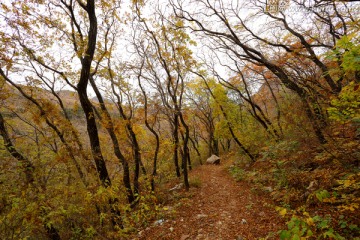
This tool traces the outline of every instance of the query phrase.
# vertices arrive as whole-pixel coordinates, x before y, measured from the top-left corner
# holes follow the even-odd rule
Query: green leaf
[[[292,238],[290,239],[295,240],[300,240],[300,236],[298,234],[294,234]]]
[[[291,233],[289,231],[283,230],[281,231],[279,237],[280,235],[280,240],[285,240],[290,239],[291,235]]]

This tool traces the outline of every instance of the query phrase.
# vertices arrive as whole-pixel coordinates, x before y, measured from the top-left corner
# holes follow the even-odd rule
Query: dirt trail
[[[148,228],[140,233],[139,239],[171,239],[178,240],[209,239],[213,240],[247,239],[252,240],[267,236],[269,232],[274,232],[278,231],[282,224],[282,220],[278,216],[273,207],[270,206],[271,202],[266,195],[259,195],[251,191],[251,185],[244,182],[236,182],[228,173],[226,166],[205,165],[197,168],[191,172],[190,178],[199,179],[201,183],[200,188],[192,188],[189,193],[192,197],[179,200],[181,206],[176,208],[176,213],[175,218],[167,219],[164,216],[164,222],[155,226]]]

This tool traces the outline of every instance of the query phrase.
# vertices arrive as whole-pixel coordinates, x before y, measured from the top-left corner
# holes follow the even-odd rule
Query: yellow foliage
[[[281,216],[284,217],[286,215],[287,211],[287,209],[285,208],[279,207],[274,208],[277,210],[275,211],[278,211]]]
[[[351,204],[338,206],[338,209],[341,211],[350,211],[352,212],[359,208],[359,204],[357,203],[349,203]]]
[[[306,219],[306,223],[310,226],[314,226],[315,225],[314,222],[313,218],[310,217]]]

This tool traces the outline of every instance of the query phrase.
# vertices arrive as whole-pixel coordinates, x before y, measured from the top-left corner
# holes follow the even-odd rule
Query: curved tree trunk
[[[91,148],[92,153],[95,163],[98,174],[101,181],[104,186],[110,186],[111,182],[101,150],[97,127],[95,118],[95,114],[90,101],[88,97],[87,92],[88,83],[90,76],[90,70],[96,46],[97,34],[97,20],[95,12],[95,0],[88,0],[86,6],[83,7],[88,15],[89,21],[88,40],[86,52],[84,56],[81,60],[82,67],[79,81],[77,85],[77,91],[82,108],[84,111],[86,119],[87,130]]]
[[[34,167],[30,160],[24,157],[21,153],[17,151],[13,143],[12,142],[7,130],[5,126],[5,122],[1,113],[0,114],[0,135],[3,137],[4,145],[7,150],[11,155],[12,156],[20,162],[21,162],[22,167],[23,167],[26,178],[26,182],[29,184],[33,184],[34,180],[34,174],[33,176],[34,168]]]
[[[90,77],[90,82],[100,104],[100,107],[104,115],[104,117],[106,122],[105,127],[111,139],[115,156],[117,157],[122,165],[123,169],[123,182],[126,190],[128,202],[131,204],[135,199],[134,196],[131,186],[129,165],[126,159],[122,153],[120,149],[119,143],[115,133],[114,125],[109,112],[106,106],[101,94],[98,89],[92,77]],[[101,116],[99,113],[99,117],[101,118]]]
[[[138,83],[143,95],[144,99],[144,109],[145,119],[144,121],[147,128],[154,136],[156,141],[156,143],[153,160],[153,167],[151,181],[151,190],[154,191],[155,189],[155,178],[157,174],[157,163],[158,155],[160,147],[160,140],[159,135],[155,130],[149,123],[148,118],[148,102],[146,93],[141,83],[141,79],[142,69],[144,62],[142,62],[142,66],[141,66],[139,75],[138,76]],[[155,120],[156,122],[156,117]]]
[[[189,140],[191,141],[192,145],[196,152],[199,159],[200,166],[201,165],[203,165],[201,157],[201,155],[197,146],[196,145],[194,140],[189,136]]]

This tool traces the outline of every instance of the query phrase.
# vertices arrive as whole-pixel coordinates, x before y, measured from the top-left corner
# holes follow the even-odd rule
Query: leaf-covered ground
[[[172,192],[174,198],[168,206],[164,206],[164,215],[149,227],[139,232],[135,239],[204,239],[224,240],[235,239],[257,239],[268,236],[271,239],[276,237],[271,237],[271,233],[275,233],[282,228],[284,228],[284,222],[275,210],[271,200],[265,195],[259,195],[252,190],[252,186],[244,182],[237,182],[229,175],[227,163],[218,166],[212,165],[204,165],[197,168],[191,172],[190,177],[192,184],[196,186],[191,188],[189,192]]]

